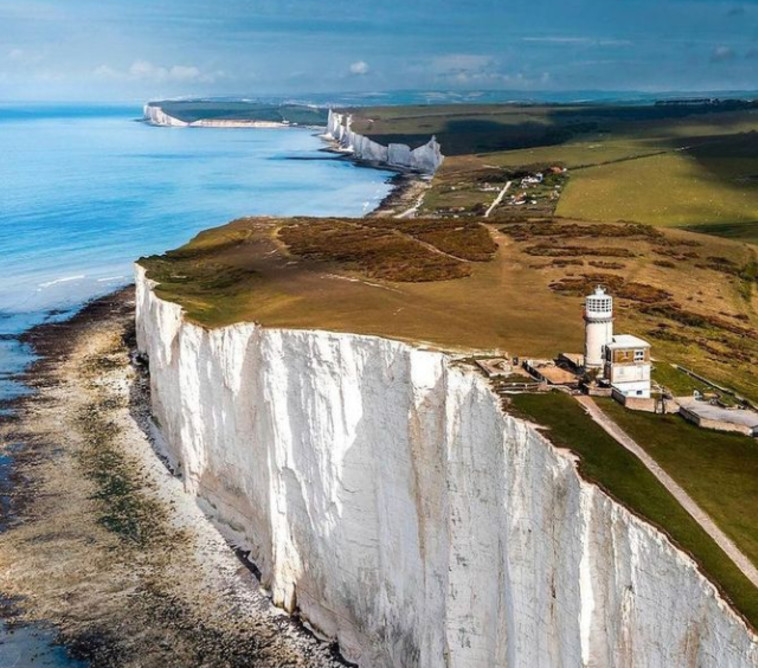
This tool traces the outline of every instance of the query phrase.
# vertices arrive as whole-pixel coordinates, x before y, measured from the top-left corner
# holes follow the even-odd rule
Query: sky
[[[261,95],[380,91],[406,89],[469,91],[485,90],[542,91],[639,91],[758,90],[758,0],[739,2],[716,0],[387,0],[49,0],[0,0],[0,100],[81,101],[134,101],[179,96]]]

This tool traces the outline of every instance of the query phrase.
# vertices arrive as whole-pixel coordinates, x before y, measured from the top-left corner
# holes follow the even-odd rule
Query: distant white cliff
[[[190,122],[183,121],[166,113],[161,106],[149,102],[143,108],[143,120],[150,125],[173,127],[197,127],[220,128],[283,128],[290,127],[291,123],[284,121],[280,122],[274,121],[236,119],[200,119]]]
[[[758,663],[758,641],[693,563],[663,535],[579,477],[572,454],[555,449],[531,424],[504,414],[484,378],[451,363],[447,356],[383,338],[317,331],[266,328],[250,323],[209,330],[185,321],[180,306],[158,299],[140,267],[136,268],[138,348],[149,356],[153,409],[171,457],[182,472],[186,487],[253,558],[275,602],[290,611],[296,607],[322,635],[339,640],[344,655],[363,667],[480,668],[754,668]]]
[[[337,143],[341,150],[352,154],[356,159],[379,166],[384,166],[403,171],[434,174],[444,160],[439,144],[434,136],[425,144],[412,150],[407,144],[392,143],[384,146],[351,130],[351,116],[338,113],[329,109],[327,127],[324,137]],[[290,123],[286,122],[222,119],[202,119],[191,122],[183,121],[166,113],[160,105],[149,103],[143,106],[143,119],[149,124],[158,126],[179,127],[250,128],[276,128],[291,127]]]
[[[159,105],[147,104],[143,106],[143,117],[146,122],[150,124],[159,126],[182,127],[186,127],[190,124],[167,114]]]
[[[433,174],[440,166],[444,159],[439,144],[434,136],[425,144],[412,150],[407,144],[391,143],[386,147],[364,136],[352,131],[351,126],[352,119],[350,115],[340,114],[330,109],[329,112],[325,137],[338,143],[341,149],[352,153],[356,158],[368,162],[391,167],[405,171],[412,171],[429,174]]]

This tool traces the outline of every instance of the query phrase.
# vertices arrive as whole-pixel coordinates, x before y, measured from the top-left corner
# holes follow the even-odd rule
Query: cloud
[[[45,57],[43,53],[39,52],[33,52],[18,48],[13,48],[6,53],[5,60],[20,66],[33,65],[37,64],[43,61]]]
[[[97,78],[131,81],[159,83],[171,82],[188,83],[212,83],[221,78],[226,78],[225,73],[220,71],[212,72],[205,72],[196,66],[188,65],[175,65],[168,67],[157,65],[145,60],[139,60],[132,63],[130,67],[125,71],[115,69],[108,65],[102,64],[92,72]]]
[[[479,88],[509,86],[516,88],[530,88],[551,83],[551,75],[547,72],[532,72],[509,69],[500,61],[491,55],[463,53],[452,53],[437,56],[429,60],[418,61],[407,68],[406,73],[431,77],[434,86],[467,87],[475,87]]]
[[[352,63],[349,68],[350,75],[363,76],[369,73],[370,67],[366,62],[361,60]]]
[[[435,78],[442,81],[456,84],[483,83],[499,80],[500,76],[495,59],[488,55],[459,53],[440,55],[432,59],[430,63],[423,68]]]
[[[720,63],[729,61],[733,60],[736,56],[735,51],[730,47],[721,45],[721,46],[715,47],[711,53],[710,61],[714,63]]]
[[[435,75],[449,76],[453,75],[478,73],[490,68],[494,65],[494,60],[493,56],[474,54],[457,53],[438,56],[432,59],[430,70]]]

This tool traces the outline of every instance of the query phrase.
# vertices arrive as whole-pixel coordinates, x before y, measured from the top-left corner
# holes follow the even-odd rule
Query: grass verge
[[[561,394],[531,395],[514,395],[512,405],[518,413],[550,429],[545,434],[555,445],[572,450],[580,456],[579,470],[585,478],[600,485],[621,503],[646,520],[665,531],[676,544],[693,556],[713,582],[717,583],[726,597],[754,628],[758,628],[758,591],[727,556],[642,463],[589,418],[572,398]],[[677,465],[678,457],[673,457],[667,469],[672,474]],[[709,439],[713,434],[703,432]]]
[[[650,454],[695,500],[754,563],[758,565],[758,516],[748,510],[753,507],[758,496],[758,445],[754,439],[742,435],[716,432],[699,428],[674,415],[663,416],[641,413],[631,413],[611,400],[598,400],[600,407]]]

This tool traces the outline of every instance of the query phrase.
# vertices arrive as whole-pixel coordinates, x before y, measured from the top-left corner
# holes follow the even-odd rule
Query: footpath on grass
[[[615,440],[638,458],[645,466],[728,556],[749,580],[758,588],[758,571],[752,562],[716,524],[711,518],[674,479],[665,472],[650,455],[600,409],[590,396],[578,395],[576,399],[599,426]]]

